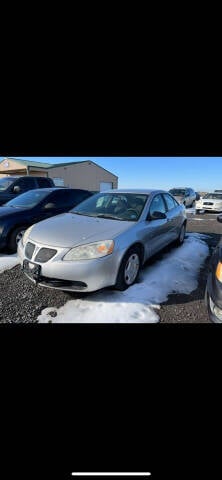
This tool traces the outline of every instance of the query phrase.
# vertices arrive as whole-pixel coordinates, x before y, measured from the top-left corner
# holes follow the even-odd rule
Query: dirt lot
[[[67,301],[71,299],[70,295],[61,291],[37,287],[28,280],[20,270],[19,265],[12,269],[4,272],[0,275],[0,322],[5,323],[18,323],[35,322],[42,309],[48,307],[62,307]],[[209,256],[200,272],[198,288],[189,295],[175,294],[170,295],[168,301],[162,304],[158,314],[162,323],[209,323],[206,308],[204,302],[204,294],[209,261]],[[222,232],[221,224],[217,222],[215,214],[193,215],[188,213],[188,221],[187,232],[197,232],[209,235],[208,244],[210,248],[210,254],[217,243]],[[71,297],[75,299],[75,294]]]

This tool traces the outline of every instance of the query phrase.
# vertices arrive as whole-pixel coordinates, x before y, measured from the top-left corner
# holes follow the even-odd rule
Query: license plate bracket
[[[30,277],[34,279],[35,281],[39,281],[41,272],[41,266],[32,262],[28,261],[29,260],[24,260],[23,262],[23,266],[22,268],[25,273]]]

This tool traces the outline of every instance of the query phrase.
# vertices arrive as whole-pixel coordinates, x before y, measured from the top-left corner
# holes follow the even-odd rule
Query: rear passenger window
[[[86,198],[86,192],[74,192],[64,188],[63,190],[59,190],[53,193],[50,197],[49,202],[55,203],[58,208],[64,208],[68,210],[72,208],[82,201],[82,200]]]
[[[167,205],[167,209],[168,211],[173,209],[174,208],[178,206],[178,204],[175,199],[173,199],[170,195],[166,194],[163,194],[165,200]]]
[[[90,196],[91,195],[87,192],[83,192],[79,191],[81,192],[70,192],[70,199],[74,202],[73,205],[74,206],[81,202]]]
[[[27,176],[26,178],[21,178],[17,180],[14,184],[13,189],[15,186],[19,186],[22,191],[27,191],[31,189],[35,188],[35,180],[32,178]]]

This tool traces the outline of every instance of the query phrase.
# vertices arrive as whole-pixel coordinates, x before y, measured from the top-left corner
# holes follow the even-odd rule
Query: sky
[[[122,292],[110,289],[98,292],[91,293],[80,299],[70,300],[63,306],[57,309],[52,307],[43,309],[37,320],[40,323],[155,323],[159,322],[159,317],[158,313],[161,303],[166,301],[170,293],[182,293],[189,294],[198,287],[198,274],[201,266],[204,262],[209,253],[209,249],[206,240],[207,235],[194,233],[187,234],[183,245],[178,248],[174,248],[169,252],[165,254],[161,260],[157,261],[152,265],[149,265],[141,271],[139,278],[139,282]],[[0,273],[6,269],[11,268],[19,263],[17,254],[11,255],[0,254]],[[53,312],[53,316],[49,315]]]
[[[222,189],[222,157],[45,157],[18,157],[25,160],[32,160],[50,163],[59,163],[63,162],[91,160],[113,173],[119,177],[118,188],[158,188],[166,190],[175,187],[190,187],[197,191],[204,192],[213,191],[216,189]],[[1,162],[5,157],[0,157]]]

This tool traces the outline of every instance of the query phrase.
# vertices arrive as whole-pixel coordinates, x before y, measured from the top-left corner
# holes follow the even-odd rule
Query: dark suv
[[[9,176],[0,178],[0,205],[1,205],[11,200],[17,196],[30,190],[38,188],[46,188],[55,187],[54,183],[52,179],[47,177],[23,176]]]

